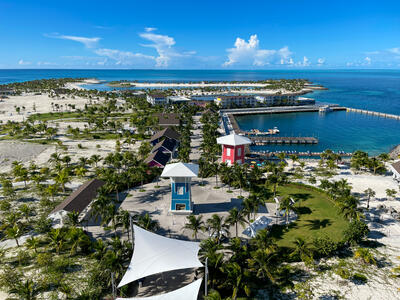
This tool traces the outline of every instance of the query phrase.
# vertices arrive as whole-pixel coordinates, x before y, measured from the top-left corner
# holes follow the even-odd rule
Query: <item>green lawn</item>
[[[337,208],[329,197],[325,193],[300,185],[290,184],[278,188],[278,192],[279,196],[289,196],[298,202],[294,205],[298,211],[298,219],[289,225],[288,230],[284,225],[273,231],[273,236],[277,238],[278,245],[284,247],[289,247],[293,246],[293,242],[296,237],[303,237],[307,242],[312,242],[314,238],[319,235],[326,235],[336,241],[342,240],[342,232],[347,226],[348,221],[341,216]]]

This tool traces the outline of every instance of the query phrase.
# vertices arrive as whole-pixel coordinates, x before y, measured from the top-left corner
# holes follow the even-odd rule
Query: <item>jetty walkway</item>
[[[260,157],[271,157],[276,156],[280,153],[282,153],[282,152],[278,152],[254,151],[250,151],[250,153],[253,157],[247,157],[249,159],[256,158],[254,159],[258,158],[256,156],[255,158],[254,155]],[[322,152],[303,152],[287,153],[284,150],[283,152],[285,153],[289,156],[293,154],[294,154],[300,157],[319,157],[324,153]],[[342,152],[338,152],[336,153],[342,157],[351,157],[352,155],[352,153]]]
[[[277,144],[316,144],[318,143],[318,139],[314,137],[284,137],[276,136],[272,137],[270,136],[260,136],[254,137],[248,136],[248,138],[252,141],[252,145],[256,145]]]
[[[385,118],[389,118],[397,120],[400,120],[400,115],[397,115],[384,113],[373,111],[366,110],[353,108],[346,108],[346,111],[349,112],[355,112],[359,113],[364,114],[381,117]]]

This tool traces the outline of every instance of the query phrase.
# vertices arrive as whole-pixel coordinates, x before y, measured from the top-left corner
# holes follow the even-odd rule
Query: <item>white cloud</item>
[[[320,66],[324,65],[326,60],[324,59],[326,58],[318,58],[317,63],[318,66]]]
[[[20,59],[18,62],[19,65],[31,65],[32,63],[28,61],[24,61],[23,59]]]
[[[258,37],[256,34],[250,36],[250,39],[247,41],[241,38],[237,37],[234,44],[234,48],[227,49],[228,55],[228,60],[222,64],[226,67],[235,65],[248,66],[263,66],[271,64],[293,64],[293,60],[291,58],[292,53],[287,46],[277,50],[260,49]]]
[[[390,53],[392,53],[396,55],[400,55],[400,47],[395,47],[397,48],[393,48],[386,50]]]
[[[157,29],[158,28],[150,27],[145,27],[145,31],[148,32],[156,31]]]
[[[179,52],[173,47],[176,43],[173,37],[166,35],[157,34],[146,30],[148,32],[139,34],[140,37],[153,43],[150,44],[142,44],[142,46],[147,47],[153,48],[157,51],[158,55],[155,59],[156,63],[155,67],[168,67],[173,59],[178,58],[187,57],[191,57],[196,53],[193,51]]]
[[[51,62],[46,62],[46,61],[44,62],[41,61],[37,62],[38,67],[39,66],[43,66],[41,65],[46,66],[54,66],[58,64]]]
[[[365,60],[365,64],[370,65],[371,63],[371,58],[369,57],[365,57],[364,62]]]
[[[92,38],[76,36],[62,35],[50,35],[44,34],[44,36],[51,38],[56,38],[60,39],[69,40],[81,43],[87,48],[95,48],[100,40],[102,39],[98,37],[92,37]]]
[[[148,59],[155,60],[155,57],[139,53],[135,53],[128,51],[123,51],[115,49],[110,49],[100,48],[102,49],[97,49],[93,52],[101,56],[105,56],[111,59],[122,62],[134,59]]]

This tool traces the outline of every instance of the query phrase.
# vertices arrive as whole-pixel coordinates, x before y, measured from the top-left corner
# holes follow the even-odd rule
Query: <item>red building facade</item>
[[[222,163],[226,163],[230,166],[236,163],[240,164],[244,163],[245,153],[245,145],[252,143],[248,138],[234,134],[229,134],[231,135],[221,137],[217,139],[217,143],[222,145]]]

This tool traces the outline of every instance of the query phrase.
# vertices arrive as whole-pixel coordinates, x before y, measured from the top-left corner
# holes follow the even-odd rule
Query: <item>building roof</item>
[[[242,145],[251,144],[251,140],[248,138],[243,136],[237,135],[233,133],[234,134],[232,134],[217,138],[217,142],[218,144],[234,146]]]
[[[170,139],[163,139],[163,140],[159,142],[152,148],[151,152],[156,152],[154,151],[163,150],[159,148],[163,148],[171,152],[173,151],[177,143],[176,140]]]
[[[396,171],[396,172],[400,174],[400,161],[396,162],[391,165],[392,169]]]
[[[147,95],[153,98],[166,98],[166,95],[161,93],[150,93]]]
[[[163,137],[166,137],[170,139],[175,139],[173,140],[179,141],[180,137],[180,134],[173,129],[168,127],[156,133],[152,136],[150,140],[151,142],[159,139]]]
[[[160,151],[156,151],[150,154],[145,160],[146,163],[151,163],[149,162],[154,161],[163,166],[165,166],[168,162],[170,158],[170,156],[166,154],[159,150]]]
[[[179,126],[180,124],[179,114],[175,113],[157,113],[153,115],[158,118],[158,122],[160,126]]]
[[[127,270],[118,286],[118,288],[141,278],[160,273],[169,271],[182,269],[204,267],[198,258],[198,253],[200,248],[199,243],[179,240],[165,237],[152,233],[134,225],[134,251],[129,265]]]
[[[226,99],[233,99],[248,98],[252,98],[256,97],[253,95],[220,95],[222,96],[218,96],[215,98]]]
[[[199,165],[190,163],[186,163],[178,162],[180,163],[175,163],[166,165],[161,175],[161,177],[197,177],[198,175],[199,169]]]
[[[184,102],[191,101],[191,99],[187,97],[183,96],[169,96],[168,99],[173,102]]]
[[[74,211],[80,213],[86,208],[97,195],[98,189],[106,183],[102,180],[94,179],[88,181],[83,184],[66,198],[64,201],[54,208],[54,209],[51,213],[57,212],[62,210],[69,211]]]

